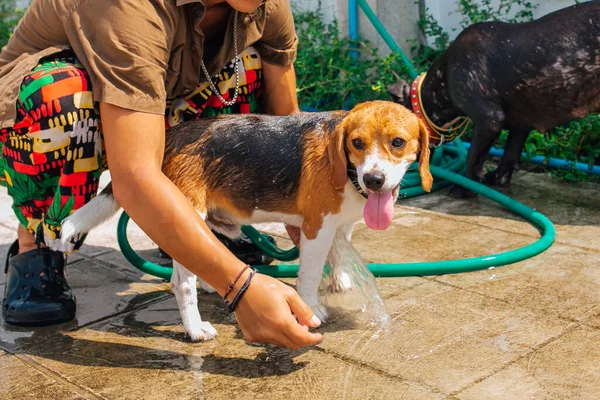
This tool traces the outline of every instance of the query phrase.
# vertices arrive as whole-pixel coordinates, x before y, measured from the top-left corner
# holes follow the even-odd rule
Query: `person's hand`
[[[303,302],[297,292],[276,279],[257,273],[252,280],[250,285],[237,307],[235,312],[238,323],[243,335],[244,339],[250,342],[273,344],[295,350],[301,347],[316,345],[322,341],[322,334],[309,332],[309,328],[316,328],[322,323],[314,314],[308,305]]]

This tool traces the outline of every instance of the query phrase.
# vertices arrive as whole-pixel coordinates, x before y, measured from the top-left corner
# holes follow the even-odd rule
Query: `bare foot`
[[[28,230],[19,224],[18,230],[19,254],[24,253],[28,251],[33,250],[37,248],[34,235],[29,232]]]

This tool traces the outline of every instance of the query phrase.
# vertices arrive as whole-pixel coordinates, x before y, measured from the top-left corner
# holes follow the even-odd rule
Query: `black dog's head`
[[[397,103],[402,105],[410,110],[412,110],[410,94],[411,89],[411,85],[403,80],[401,80],[396,83],[388,85],[387,90],[391,97],[393,101]]]

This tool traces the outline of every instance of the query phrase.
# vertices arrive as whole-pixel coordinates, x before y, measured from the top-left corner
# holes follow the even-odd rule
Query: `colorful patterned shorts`
[[[100,124],[99,106],[92,98],[91,82],[88,75],[72,52],[64,52],[42,60],[23,81],[16,106],[17,117],[12,128],[0,130],[0,175],[5,182],[13,202],[13,209],[20,223],[30,232],[35,234],[41,226],[46,244],[53,244],[67,252],[77,250],[83,242],[83,238],[65,248],[58,245],[60,236],[60,223],[67,216],[91,200],[97,193],[100,175],[107,167]],[[169,128],[181,122],[219,114],[252,113],[258,111],[262,77],[262,65],[259,53],[251,47],[240,54],[239,72],[240,76],[238,101],[233,106],[227,107],[214,95],[208,83],[204,83],[188,95],[167,100],[164,125]],[[225,99],[231,98],[235,90],[234,63],[232,59],[212,81]]]

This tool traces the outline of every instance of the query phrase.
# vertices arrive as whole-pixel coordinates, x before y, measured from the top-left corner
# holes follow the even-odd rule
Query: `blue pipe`
[[[352,41],[356,41],[358,38],[358,9],[357,0],[348,0],[348,9],[349,31],[349,36]],[[351,51],[351,59],[358,60],[358,51]]]
[[[351,40],[358,40],[358,9],[357,0],[348,0],[349,34]]]
[[[404,63],[412,79],[416,78],[418,74],[411,62],[385,28],[374,13],[365,0],[348,0],[349,31],[349,35],[352,40],[358,40],[358,8],[360,7],[373,26],[392,51],[400,56]],[[356,59],[357,53],[353,51],[352,57]]]
[[[547,167],[570,170],[574,165],[576,169],[587,174],[600,175],[600,165],[594,165],[591,170],[588,164],[580,162],[575,162],[553,158],[546,159],[544,156],[535,156],[527,161],[534,164],[549,166]],[[493,147],[492,148],[489,153],[491,156],[498,157],[502,157],[504,154],[504,149]],[[472,145],[468,142],[462,142],[467,149]],[[527,159],[527,154],[523,152],[522,156]]]

